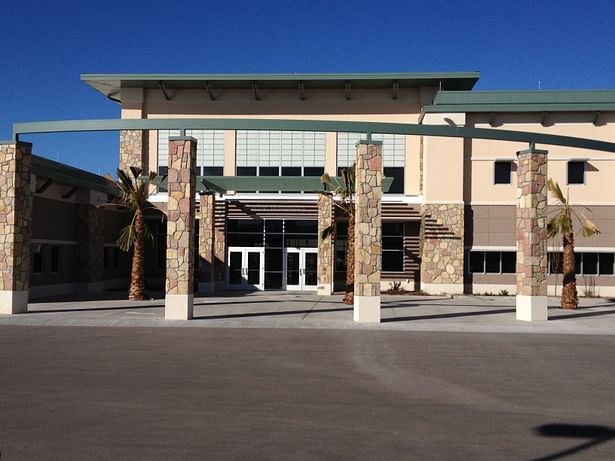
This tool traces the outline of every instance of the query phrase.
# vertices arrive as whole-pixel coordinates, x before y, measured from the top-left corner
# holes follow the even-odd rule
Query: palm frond
[[[599,234],[601,233],[596,224],[584,216],[583,215],[584,219],[581,229],[582,233],[585,237],[590,237],[594,235]]]
[[[564,196],[560,187],[558,183],[552,180],[554,179],[550,178],[549,178],[547,182],[547,186],[549,191],[551,192],[553,197],[563,205],[567,205],[568,203],[567,199]]]
[[[122,229],[116,243],[120,249],[125,252],[129,251],[136,239],[136,234],[135,230],[134,221]]]
[[[335,223],[332,223],[331,225],[323,229],[321,233],[321,238],[324,239],[331,235],[335,232]]]

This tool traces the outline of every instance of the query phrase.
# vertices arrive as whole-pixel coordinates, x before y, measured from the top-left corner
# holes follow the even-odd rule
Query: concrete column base
[[[544,321],[548,320],[548,304],[546,296],[538,296],[516,295],[516,319],[523,321]]]
[[[380,323],[381,319],[381,300],[380,296],[358,296],[354,295],[354,303],[353,318],[355,322],[376,323]]]
[[[198,282],[198,290],[197,288],[198,293],[209,294],[214,293],[215,291],[215,282]]]
[[[189,320],[193,318],[193,294],[166,294],[165,301],[165,320]]]
[[[20,291],[0,290],[0,314],[15,314],[27,312],[29,294],[28,290]]]
[[[333,294],[333,285],[331,284],[319,284],[317,287],[317,294],[320,296],[329,296]]]

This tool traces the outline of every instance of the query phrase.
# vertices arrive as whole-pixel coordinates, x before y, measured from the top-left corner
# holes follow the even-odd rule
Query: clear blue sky
[[[175,73],[380,72],[481,71],[481,77],[476,89],[537,89],[539,80],[542,89],[615,89],[615,2],[591,0],[395,1],[231,1],[112,1],[101,2],[33,0],[7,3],[1,8],[0,47],[0,139],[10,139],[12,122],[47,120],[119,117],[119,107],[78,80],[81,73]],[[118,133],[30,136],[37,154],[95,172],[115,171],[118,153]]]

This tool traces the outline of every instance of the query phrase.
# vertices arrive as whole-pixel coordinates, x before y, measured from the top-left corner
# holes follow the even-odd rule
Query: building
[[[144,120],[154,127],[156,120],[247,120],[328,121],[322,131],[287,129],[198,129],[186,124],[174,129],[121,130],[119,167],[139,166],[165,177],[169,167],[169,140],[180,135],[196,139],[196,175],[216,184],[229,184],[218,193],[200,196],[195,251],[199,254],[198,291],[234,289],[320,290],[325,294],[342,287],[345,276],[345,216],[336,213],[337,230],[332,252],[334,263],[331,286],[323,287],[318,274],[319,195],[313,189],[282,186],[304,178],[318,178],[325,172],[333,175],[356,161],[355,143],[368,135],[344,131],[342,122],[379,122],[455,128],[484,128],[503,132],[499,140],[472,138],[370,133],[372,139],[382,142],[383,175],[394,180],[382,197],[382,264],[381,291],[400,283],[403,288],[434,293],[514,293],[517,249],[517,152],[527,148],[527,143],[507,140],[505,131],[568,136],[615,142],[615,91],[474,91],[479,73],[202,75],[83,75],[81,80],[121,107],[121,120]],[[576,245],[580,292],[615,296],[615,189],[610,182],[615,169],[613,153],[554,145],[548,147],[548,176],[569,188],[570,199],[581,212],[587,206],[602,233],[590,240],[579,237]],[[156,247],[148,256],[148,279],[162,287],[165,278],[167,226],[160,216],[150,216],[156,235]],[[559,242],[548,242],[548,285],[554,295],[559,284]],[[152,188],[150,199],[165,215],[169,196],[164,183]],[[251,182],[231,182],[233,178],[257,178]]]

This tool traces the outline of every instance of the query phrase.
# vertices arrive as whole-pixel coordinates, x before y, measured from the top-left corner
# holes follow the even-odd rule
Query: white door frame
[[[261,247],[229,247],[227,250],[227,259],[228,263],[226,269],[226,288],[230,289],[249,290],[253,289],[260,290],[264,290],[264,257],[265,249]],[[241,253],[242,256],[241,261],[241,277],[242,279],[241,284],[230,285],[230,267],[231,253]],[[257,253],[260,255],[259,260],[259,284],[256,285],[248,283],[248,253]]]
[[[291,247],[289,248],[285,248],[284,255],[284,284],[285,290],[306,291],[317,290],[317,284],[307,286],[305,273],[306,265],[306,254],[317,254],[317,248],[297,248]],[[299,285],[289,285],[287,282],[288,266],[287,268],[288,260],[288,253],[299,254]]]

